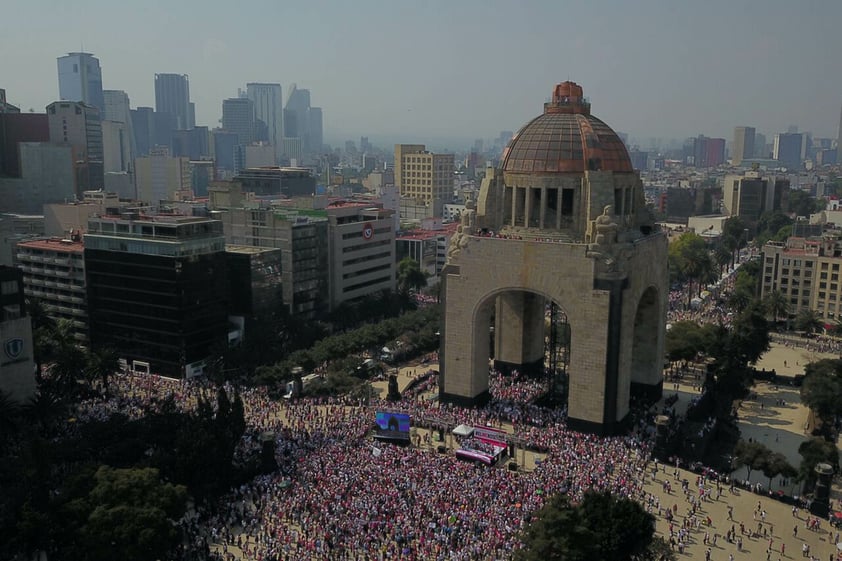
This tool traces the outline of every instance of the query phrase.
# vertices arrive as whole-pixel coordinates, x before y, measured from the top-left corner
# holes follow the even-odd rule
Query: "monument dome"
[[[551,100],[544,105],[544,113],[523,126],[511,140],[503,152],[502,165],[503,172],[522,173],[561,173],[593,171],[633,172],[632,164],[624,143],[610,127],[590,113],[590,104],[584,96],[582,87],[573,82],[567,81],[555,86]]]

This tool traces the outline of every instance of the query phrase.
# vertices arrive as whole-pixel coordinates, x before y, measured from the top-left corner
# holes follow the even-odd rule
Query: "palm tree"
[[[713,257],[716,263],[719,267],[719,271],[720,277],[724,272],[725,268],[731,263],[732,259],[732,252],[723,244],[719,244],[714,251]]]
[[[823,326],[821,319],[815,311],[808,308],[804,308],[798,312],[795,321],[795,329],[799,331],[803,331],[808,333],[812,333],[822,328]]]
[[[763,304],[769,317],[772,322],[777,323],[779,317],[787,317],[789,312],[789,303],[784,294],[777,290],[773,290],[766,295],[763,301]]]
[[[89,381],[100,380],[107,395],[108,392],[108,383],[111,376],[116,372],[120,370],[120,366],[118,354],[114,349],[108,348],[102,348],[89,353],[87,357],[87,366],[85,370],[85,374]]]

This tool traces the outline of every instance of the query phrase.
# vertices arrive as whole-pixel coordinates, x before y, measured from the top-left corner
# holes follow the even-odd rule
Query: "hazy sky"
[[[503,130],[515,130],[540,112],[555,83],[569,79],[580,83],[592,101],[593,112],[615,129],[639,138],[658,137],[677,138],[701,134],[731,138],[734,125],[751,125],[770,136],[793,124],[818,136],[836,136],[842,99],[842,0],[549,0],[545,1],[401,0],[246,0],[145,0],[131,3],[125,0],[5,0],[0,26],[0,84],[13,104],[39,111],[58,98],[56,57],[83,48],[100,58],[104,88],[127,90],[133,106],[154,106],[153,74],[159,72],[188,74],[199,125],[219,126],[222,98],[233,97],[248,81],[281,82],[285,97],[290,82],[311,90],[312,104],[324,108],[325,141],[334,143],[363,135],[407,141],[435,138],[491,138]]]

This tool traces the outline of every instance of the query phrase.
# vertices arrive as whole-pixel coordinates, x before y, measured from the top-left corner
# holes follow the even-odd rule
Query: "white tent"
[[[463,424],[459,424],[451,433],[458,436],[463,436],[467,437],[472,435],[474,431],[473,427]]]

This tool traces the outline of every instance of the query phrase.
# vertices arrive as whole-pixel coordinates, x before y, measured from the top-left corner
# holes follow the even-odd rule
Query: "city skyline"
[[[312,92],[312,105],[324,108],[325,142],[364,136],[374,139],[399,138],[403,140],[495,138],[501,130],[514,130],[538,115],[554,84],[569,78],[582,85],[596,116],[632,137],[675,139],[703,135],[731,140],[735,126],[752,126],[769,138],[793,125],[818,137],[836,138],[842,95],[842,79],[835,56],[842,44],[834,25],[842,16],[842,4],[828,0],[812,2],[808,11],[795,2],[716,1],[694,5],[676,5],[667,1],[574,3],[434,2],[422,5],[368,1],[351,4],[323,1],[297,7],[295,12],[271,2],[259,2],[249,11],[222,4],[210,10],[208,4],[151,2],[143,6],[115,6],[102,0],[85,0],[72,5],[15,1],[14,17],[0,24],[3,45],[12,56],[0,62],[0,81],[10,103],[39,112],[59,97],[55,59],[80,50],[94,54],[101,62],[103,89],[126,91],[135,106],[155,106],[154,74],[188,74],[198,125],[219,126],[222,102],[248,82],[280,83],[286,94],[292,82]],[[62,27],[49,26],[49,21],[62,21]]]

